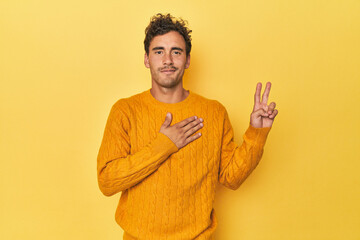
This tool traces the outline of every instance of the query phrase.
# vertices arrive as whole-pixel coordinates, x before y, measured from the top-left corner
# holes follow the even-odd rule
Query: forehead
[[[185,41],[182,35],[175,31],[171,31],[167,33],[162,35],[155,36],[152,40],[150,44],[150,50],[155,47],[180,47],[184,49],[185,49]]]

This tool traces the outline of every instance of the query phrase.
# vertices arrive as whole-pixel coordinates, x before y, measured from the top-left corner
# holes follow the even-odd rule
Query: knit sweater
[[[124,240],[136,239],[141,240],[172,240],[189,239],[204,240],[213,239],[217,221],[213,205],[217,182],[233,190],[237,189],[257,165],[262,155],[265,142],[271,128],[254,128],[250,124],[243,137],[243,144],[237,145],[233,139],[233,130],[226,109],[217,101],[207,99],[191,91],[186,99],[180,102],[172,104],[163,103],[155,99],[149,90],[128,98],[118,100],[112,107],[107,121],[97,160],[97,170],[98,182],[100,189],[104,195],[109,197],[121,191],[121,197],[119,201],[115,215],[116,222],[124,229]],[[204,118],[204,127],[199,130],[202,136],[180,149],[165,135],[159,132],[160,128],[164,121],[167,112],[173,113],[172,125],[192,116]]]

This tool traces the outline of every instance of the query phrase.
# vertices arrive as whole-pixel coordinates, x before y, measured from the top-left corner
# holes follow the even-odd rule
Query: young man
[[[261,84],[257,84],[254,107],[250,117],[250,123],[241,146],[237,145],[233,140],[233,132],[226,109],[217,101],[207,99],[183,88],[182,78],[185,70],[190,66],[191,31],[186,26],[184,20],[176,20],[170,15],[155,15],[146,29],[144,64],[150,69],[152,81],[151,89],[128,98],[118,100],[113,106],[110,112],[98,156],[97,169],[99,187],[105,196],[111,196],[122,191],[115,217],[117,223],[124,229],[124,240],[136,239],[147,240],[212,239],[217,223],[213,205],[216,186],[218,182],[231,189],[237,189],[257,165],[262,155],[266,139],[277,113],[274,102],[267,104],[271,83],[267,83],[264,93],[260,100]]]

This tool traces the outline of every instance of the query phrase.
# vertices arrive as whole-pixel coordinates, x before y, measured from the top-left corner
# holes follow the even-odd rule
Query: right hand
[[[159,132],[164,134],[171,139],[178,148],[179,149],[185,146],[189,143],[197,139],[201,136],[201,133],[193,134],[197,131],[203,127],[203,120],[202,118],[198,118],[195,116],[186,119],[171,126],[170,125],[172,120],[172,116],[171,113],[167,113],[165,120],[161,127]]]

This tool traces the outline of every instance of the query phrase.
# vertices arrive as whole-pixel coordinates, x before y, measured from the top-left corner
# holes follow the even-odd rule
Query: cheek
[[[158,68],[158,66],[155,61],[150,61],[149,64],[150,68],[154,69],[157,68]]]
[[[149,60],[150,65],[156,67],[156,66],[160,66],[162,65],[162,61],[161,57],[152,57],[150,61]]]
[[[178,59],[174,59],[174,63],[178,66],[186,66],[186,59],[184,58],[180,58]]]

